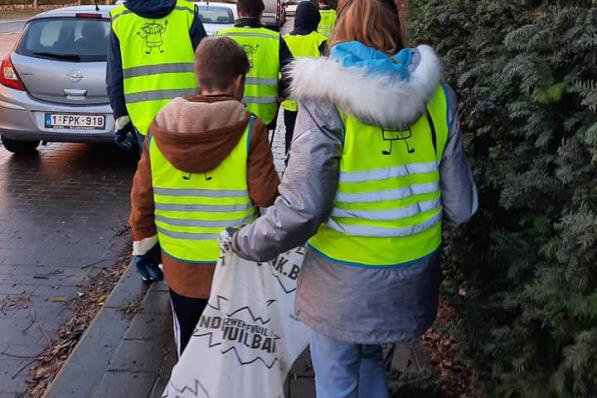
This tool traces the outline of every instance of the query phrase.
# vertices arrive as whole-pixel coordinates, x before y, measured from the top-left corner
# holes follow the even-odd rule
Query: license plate
[[[75,129],[87,129],[91,130],[96,129],[104,129],[105,127],[106,115],[82,114],[45,113],[44,123],[46,128]]]

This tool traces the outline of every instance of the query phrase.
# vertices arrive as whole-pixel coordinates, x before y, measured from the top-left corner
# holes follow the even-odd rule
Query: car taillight
[[[26,89],[24,85],[20,79],[10,59],[9,55],[6,55],[2,62],[0,66],[0,84],[4,85],[4,86],[18,90],[25,91]]]

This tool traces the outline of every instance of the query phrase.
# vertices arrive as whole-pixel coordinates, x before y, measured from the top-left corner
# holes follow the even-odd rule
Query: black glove
[[[120,148],[125,151],[131,151],[137,148],[137,141],[136,130],[131,122],[115,132],[115,142],[118,146]]]

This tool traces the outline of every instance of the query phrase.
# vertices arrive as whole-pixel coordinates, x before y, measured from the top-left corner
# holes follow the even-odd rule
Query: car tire
[[[4,147],[9,151],[15,153],[26,153],[35,151],[39,144],[41,144],[39,140],[32,141],[26,140],[17,140],[8,138],[2,135],[0,135],[1,140]]]

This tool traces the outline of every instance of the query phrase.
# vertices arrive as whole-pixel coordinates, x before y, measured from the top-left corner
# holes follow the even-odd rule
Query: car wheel
[[[22,153],[31,152],[35,150],[38,146],[40,142],[39,140],[32,141],[26,140],[17,140],[8,138],[4,136],[0,135],[2,143],[7,150],[14,153]]]

